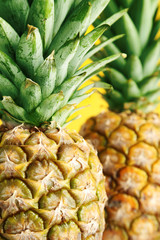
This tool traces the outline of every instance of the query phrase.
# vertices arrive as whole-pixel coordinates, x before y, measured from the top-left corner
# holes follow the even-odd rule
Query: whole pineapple
[[[88,120],[82,128],[81,133],[85,138],[90,140],[98,151],[99,157],[103,165],[106,178],[106,189],[109,199],[106,209],[106,228],[103,239],[108,240],[114,239],[119,240],[160,240],[160,117],[158,114],[151,112],[156,106],[159,101],[157,98],[160,94],[160,88],[158,85],[160,78],[160,72],[157,64],[160,57],[160,41],[156,35],[159,28],[160,30],[160,21],[155,19],[158,6],[158,1],[148,0],[132,0],[128,1],[120,0],[112,0],[101,16],[97,23],[120,8],[129,7],[129,11],[116,23],[112,27],[110,32],[106,32],[106,36],[101,38],[102,42],[97,48],[103,48],[99,53],[95,55],[94,60],[111,54],[123,51],[127,53],[127,58],[120,58],[104,69],[104,77],[101,77],[102,81],[107,81],[113,85],[114,89],[108,96],[104,96],[109,104],[110,110]],[[124,33],[125,37],[115,42],[105,46],[105,42],[109,36],[119,32]]]
[[[3,120],[0,131],[0,239],[7,240],[95,240],[101,240],[104,227],[104,208],[106,197],[102,167],[93,149],[84,139],[74,132],[70,133],[62,127],[79,102],[92,93],[86,93],[94,84],[78,89],[88,78],[108,63],[118,58],[118,54],[90,64],[77,70],[87,57],[88,52],[95,42],[111,24],[123,15],[125,11],[119,12],[89,33],[85,34],[88,27],[97,17],[110,1],[103,0],[76,0],[36,0],[32,1],[22,0],[0,0],[0,113]]]

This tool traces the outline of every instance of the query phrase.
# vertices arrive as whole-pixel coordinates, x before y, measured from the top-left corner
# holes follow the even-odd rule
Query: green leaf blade
[[[143,50],[146,45],[148,41],[152,26],[152,16],[153,18],[152,11],[152,5],[150,0],[135,0],[132,5],[130,11],[131,16],[135,24],[138,31],[142,48]],[[136,10],[136,15],[135,13]]]
[[[67,103],[72,96],[76,90],[82,83],[84,81],[85,75],[86,74],[80,74],[82,75],[75,76],[71,78],[66,80],[63,84],[56,89],[56,92],[62,92],[64,96],[63,102],[62,105],[63,105],[62,107],[67,104]]]
[[[5,20],[0,17],[0,50],[7,54],[8,55],[13,58],[15,57],[15,51],[17,47],[18,43],[20,39],[20,38],[16,32]]]
[[[16,31],[18,34],[22,34],[24,31],[26,27],[26,22],[28,17],[29,11],[29,5],[27,0],[0,0],[0,17],[1,17],[7,21]]]
[[[68,76],[69,76],[73,75],[78,68],[80,64],[81,61],[85,55],[90,49],[99,38],[104,32],[107,28],[107,25],[103,25],[101,26],[96,28],[88,34],[83,37],[80,41],[80,43],[77,51],[74,57],[70,63],[69,65],[68,72]]]
[[[73,5],[75,1],[76,0],[54,0],[55,7],[55,11],[54,16],[55,14],[54,23],[54,28],[53,35],[54,37],[57,33],[62,24],[71,8]]]
[[[91,11],[91,6],[89,2],[85,0],[85,1],[80,3],[75,10],[67,19],[56,36],[53,40],[50,47],[48,51],[48,53],[52,52],[53,50],[57,51],[68,41],[75,38],[78,34],[81,36],[83,31],[84,26],[86,26],[86,22],[88,22],[90,17]]]
[[[0,95],[3,96],[10,96],[14,99],[16,99],[18,96],[18,91],[17,89],[12,82],[10,82],[7,78],[0,74]]]
[[[75,108],[75,105],[68,104],[56,112],[54,112],[56,113],[52,116],[51,121],[59,122],[57,123],[61,126],[65,125],[64,124],[67,120],[70,115],[71,115]]]
[[[39,85],[41,88],[42,95],[42,99],[44,99],[48,97],[53,91],[55,87],[56,77],[57,70],[56,68],[54,56],[54,51],[52,54],[47,57],[43,63],[39,66],[36,72],[34,77],[34,81],[36,81]]]
[[[51,95],[43,101],[41,103],[36,109],[34,113],[33,114],[34,119],[37,121],[38,121],[39,124],[45,121],[50,119],[53,115],[60,107],[64,98],[63,94],[61,92],[59,93],[53,94]],[[47,105],[47,109],[46,107]]]
[[[82,68],[75,73],[75,75],[78,75],[86,73],[86,77],[85,75],[86,78],[96,71],[100,69],[108,64],[113,61],[117,59],[122,55],[120,54],[116,54],[111,56],[110,56],[96,62],[91,63]]]
[[[141,62],[139,58],[135,55],[136,56],[132,55],[127,59],[127,62],[125,68],[125,73],[126,73],[128,78],[132,78],[135,82],[138,82],[142,80],[143,78],[143,67]]]
[[[32,25],[38,28],[41,35],[42,40],[44,49],[44,51],[48,49],[49,46],[52,41],[54,26],[54,0],[34,0],[32,5],[30,11],[28,18],[28,24]]]
[[[22,105],[27,112],[31,112],[32,110],[36,108],[41,101],[41,90],[40,86],[36,83],[32,81],[33,80],[27,78],[25,82],[21,85],[20,92],[20,98]]]
[[[23,34],[21,38],[18,46],[16,52],[16,60],[19,65],[26,75],[28,77],[32,79],[33,79],[35,71],[36,71],[38,67],[42,64],[43,60],[43,50],[41,37],[38,29],[34,27],[29,25],[28,27],[28,31],[27,31]]]
[[[9,113],[15,118],[22,121],[26,122],[26,111],[21,107],[16,104],[11,97],[4,97],[2,101],[0,102],[2,103],[5,110]]]
[[[146,50],[148,51],[145,51],[141,58],[142,60],[144,75],[144,77],[146,77],[152,74],[153,74],[156,69],[156,67],[158,63],[158,61],[160,57],[160,40],[155,42]]]
[[[68,68],[69,64],[74,57],[75,53],[76,53],[80,42],[79,37],[76,37],[76,38],[67,42],[59,49],[57,53],[55,53],[55,60],[57,68],[56,86],[57,86],[61,85],[63,81],[64,81],[68,74]]]
[[[21,85],[25,80],[26,77],[25,76],[17,64],[7,55],[1,51],[0,52],[0,70],[5,77],[6,77],[11,81],[12,81],[15,86],[19,89]]]

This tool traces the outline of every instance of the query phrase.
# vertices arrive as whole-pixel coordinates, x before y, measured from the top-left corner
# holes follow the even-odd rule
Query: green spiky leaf
[[[3,96],[10,96],[14,99],[16,99],[18,96],[18,91],[14,84],[8,79],[2,75],[0,73],[0,95]]]
[[[44,49],[44,51],[48,48],[52,40],[54,27],[54,0],[34,0],[29,13],[28,20],[28,24],[32,24],[34,26],[38,28],[41,35],[42,40]]]
[[[106,65],[120,56],[120,52],[112,57],[109,53],[104,60],[100,60],[80,69],[81,64],[83,64],[88,55],[96,53],[100,49],[94,46],[94,44],[109,26],[115,23],[124,13],[126,9],[116,13],[103,23],[95,28],[92,32],[86,33],[89,25],[93,23],[103,10],[108,4],[110,0],[75,0],[77,1],[69,0],[28,0],[0,0],[0,82],[1,86],[0,91],[0,106],[1,110],[0,114],[7,116],[7,119],[33,124],[39,126],[45,122],[53,120],[58,121],[60,125],[64,124],[71,113],[73,113],[77,105],[84,99],[88,97],[95,91],[91,87],[105,87],[108,92],[111,87],[108,83],[98,84],[90,84],[86,87],[82,85],[92,76],[93,76],[106,67]],[[103,47],[112,42],[119,39],[119,36],[106,41]]]
[[[28,31],[25,32],[22,36],[19,42],[16,52],[16,60],[19,65],[21,68],[25,73],[27,77],[33,78],[34,74],[38,67],[42,64],[43,60],[43,50],[41,37],[38,28],[28,25]]]
[[[114,0],[109,3],[107,8],[103,11],[98,20],[96,20],[95,25],[109,21],[108,16],[112,17],[117,11],[122,10],[126,7],[130,7],[127,13],[117,22],[113,24],[108,32],[106,30],[105,36],[100,37],[102,42],[99,46],[94,47],[88,54],[92,59],[97,61],[109,55],[122,52],[128,54],[123,58],[119,58],[115,61],[110,63],[108,69],[102,69],[104,72],[104,76],[100,77],[101,81],[105,81],[112,84],[115,90],[108,96],[105,96],[112,110],[121,111],[127,108],[134,110],[141,109],[139,110],[147,111],[157,104],[156,96],[158,96],[157,84],[160,79],[160,69],[158,63],[160,56],[160,43],[158,35],[159,27],[159,20],[155,17],[158,9],[158,0]],[[107,44],[107,36],[111,38],[116,34],[124,34],[124,38],[118,38],[115,42],[111,41]],[[94,53],[95,49],[99,49],[99,53]],[[100,49],[101,45],[104,47]],[[152,98],[152,94],[155,96]]]
[[[31,112],[33,109],[37,107],[37,106],[41,101],[41,90],[40,86],[36,83],[32,81],[33,80],[27,78],[25,82],[21,85],[20,92],[20,98],[22,105],[27,112]]]
[[[53,91],[55,87],[56,79],[56,75],[57,71],[55,63],[54,54],[54,52],[52,52],[44,61],[38,68],[35,74],[34,79],[40,86],[41,88],[42,95],[42,99],[44,99],[48,97]]]
[[[0,51],[0,72],[11,81],[12,81],[15,86],[17,86],[17,88],[20,88],[21,84],[24,82],[26,77],[25,76],[18,65],[6,54],[4,52]]]
[[[20,38],[19,37],[15,30],[7,23],[4,19],[0,18],[0,50],[7,54],[9,56],[13,58],[15,57],[15,51],[16,49]]]
[[[26,27],[26,22],[28,17],[29,11],[29,5],[27,0],[0,0],[0,16],[4,19],[20,34],[24,32]]]

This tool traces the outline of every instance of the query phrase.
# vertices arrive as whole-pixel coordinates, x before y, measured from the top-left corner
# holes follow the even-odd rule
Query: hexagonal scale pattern
[[[80,134],[93,144],[98,151],[99,157],[103,165],[103,170],[106,177],[106,189],[109,199],[108,204],[106,207],[106,229],[102,240],[108,240],[112,239],[121,240],[160,240],[160,116],[155,113],[144,114],[140,113],[133,113],[129,111],[118,113],[108,111],[88,120],[81,129]]]
[[[104,228],[104,208],[106,201],[106,197],[104,181],[104,177],[102,173],[102,166],[98,159],[95,150],[81,137],[76,133],[70,133],[63,129],[59,128],[47,128],[43,129],[33,128],[28,128],[24,126],[18,126],[14,128],[1,131],[0,144],[0,207],[1,211],[0,220],[0,239],[15,240],[22,240],[26,239],[35,240],[86,240],[84,239],[92,240],[101,239]]]

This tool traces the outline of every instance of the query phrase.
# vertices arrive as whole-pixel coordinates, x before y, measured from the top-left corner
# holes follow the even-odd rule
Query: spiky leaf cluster
[[[104,69],[105,77],[101,80],[113,84],[114,90],[109,95],[105,96],[109,104],[111,109],[118,111],[124,110],[125,108],[133,110],[138,109],[147,112],[155,108],[158,102],[158,97],[160,94],[160,88],[158,84],[160,77],[160,71],[158,68],[158,60],[160,57],[160,40],[157,36],[157,33],[160,28],[160,20],[156,19],[156,15],[158,7],[158,0],[112,0],[102,13],[101,18],[96,21],[96,25],[103,21],[109,16],[121,9],[128,7],[129,9],[127,13],[107,31],[101,39],[102,43],[100,44],[99,49],[103,47],[103,50],[97,54],[95,59],[105,57],[111,54],[116,54],[120,52],[123,52],[127,54],[126,58],[121,57],[109,65],[109,67]],[[123,38],[117,40],[116,43],[111,43],[106,46],[107,39],[112,37],[116,34],[120,34],[124,34]]]
[[[113,55],[91,64],[78,70],[82,63],[86,60],[87,54],[96,41],[109,27],[105,22],[86,35],[85,33],[90,24],[92,24],[98,16],[107,5],[109,1],[103,0],[76,0],[36,0],[32,1],[22,0],[0,0],[0,100],[0,107],[2,115],[6,113],[13,118],[20,122],[25,122],[30,124],[39,125],[44,122],[54,120],[63,125],[68,117],[75,110],[75,105],[92,93],[86,93],[86,90],[90,89],[93,85],[78,91],[77,90],[89,77],[96,73],[104,66],[108,63],[119,57],[119,54]],[[113,23],[125,13],[123,11],[111,17]]]

